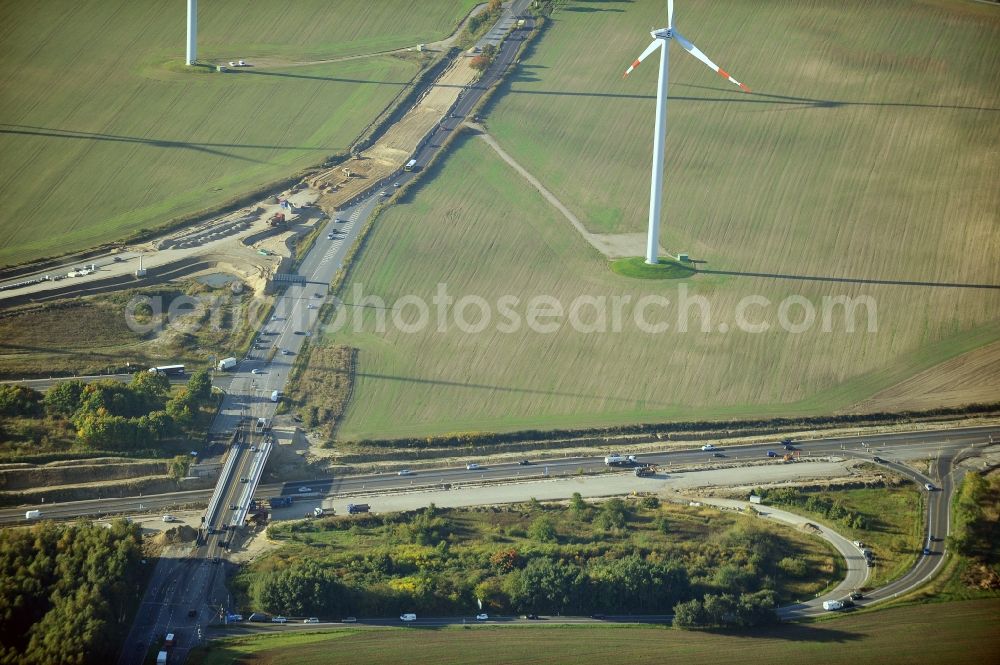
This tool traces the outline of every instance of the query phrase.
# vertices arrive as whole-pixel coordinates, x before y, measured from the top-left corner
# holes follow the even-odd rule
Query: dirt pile
[[[180,525],[169,529],[156,535],[152,539],[154,545],[162,547],[182,543],[193,542],[197,537],[197,530],[187,525]]]

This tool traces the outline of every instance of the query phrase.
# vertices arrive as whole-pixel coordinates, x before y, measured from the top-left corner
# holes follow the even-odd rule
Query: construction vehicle
[[[282,226],[286,224],[286,219],[284,213],[278,212],[272,215],[267,221],[268,225],[273,227]]]
[[[637,477],[652,477],[657,472],[658,468],[656,465],[648,464],[647,464],[636,467],[634,470],[634,475]]]

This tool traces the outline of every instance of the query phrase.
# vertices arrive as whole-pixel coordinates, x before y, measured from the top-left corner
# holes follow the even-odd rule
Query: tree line
[[[77,664],[113,661],[124,638],[128,619],[141,590],[142,545],[139,526],[118,519],[107,527],[90,524],[60,526],[50,523],[38,524],[29,529],[8,529],[0,531],[0,664]]]
[[[80,445],[86,449],[119,451],[148,446],[182,433],[193,424],[198,410],[210,401],[212,386],[208,370],[198,370],[191,375],[186,386],[172,393],[169,381],[165,375],[139,371],[128,384],[109,379],[88,383],[78,380],[62,381],[43,393],[22,385],[0,385],[0,415],[9,417],[40,418],[46,417],[71,422]]]

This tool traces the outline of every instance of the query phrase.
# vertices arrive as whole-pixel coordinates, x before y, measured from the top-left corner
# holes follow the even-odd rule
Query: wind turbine
[[[187,37],[186,64],[190,66],[196,63],[197,57],[197,0],[187,0]]]
[[[654,134],[652,174],[646,258],[646,263],[653,265],[658,264],[658,248],[664,162],[664,148],[666,125],[669,41],[674,38],[684,49],[724,78],[737,85],[746,92],[750,92],[749,88],[735,79],[713,62],[701,51],[674,28],[673,13],[673,0],[668,0],[668,24],[666,28],[651,31],[653,41],[632,64],[625,72],[623,77],[627,77],[641,62],[658,48],[661,48],[656,104],[656,114]]]

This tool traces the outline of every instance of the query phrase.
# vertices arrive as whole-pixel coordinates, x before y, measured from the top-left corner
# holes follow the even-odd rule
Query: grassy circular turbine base
[[[611,270],[618,275],[639,279],[680,279],[687,278],[695,274],[696,270],[675,261],[661,258],[657,265],[646,264],[644,257],[630,257],[615,260],[611,262]]]

